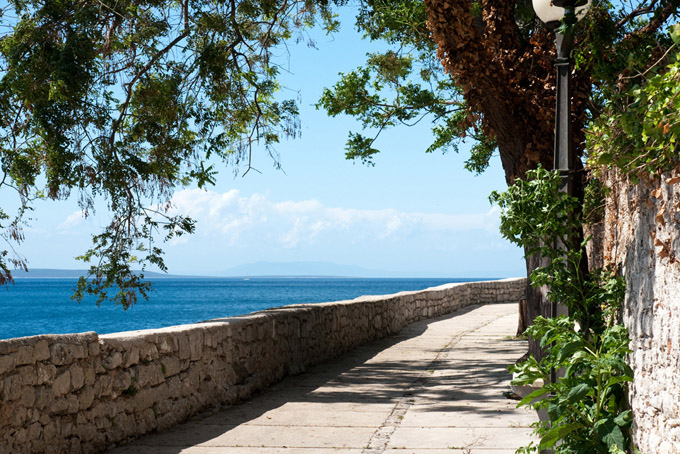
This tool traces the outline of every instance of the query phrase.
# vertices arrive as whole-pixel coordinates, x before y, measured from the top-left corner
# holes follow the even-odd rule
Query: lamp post
[[[561,179],[561,185],[560,190],[572,196],[574,188],[574,180],[575,158],[572,142],[571,125],[570,78],[571,68],[571,53],[574,41],[574,25],[586,15],[591,5],[591,0],[532,0],[533,7],[540,20],[544,22],[547,28],[556,33],[556,50],[557,56],[555,64],[557,73],[556,90],[556,109],[555,126],[554,159],[553,169],[558,171]],[[558,305],[554,300],[551,305],[551,317],[555,318],[558,314]],[[553,368],[551,372],[551,380],[554,384],[556,380],[556,372]]]
[[[573,196],[573,178],[575,159],[572,143],[571,126],[570,80],[571,64],[570,56],[574,43],[573,29],[576,23],[584,17],[591,6],[591,0],[532,0],[533,6],[537,15],[550,31],[556,31],[556,43],[557,57],[555,65],[557,73],[556,96],[556,105],[554,155],[554,169],[560,173],[562,183],[561,190]],[[562,23],[561,31],[557,29]]]

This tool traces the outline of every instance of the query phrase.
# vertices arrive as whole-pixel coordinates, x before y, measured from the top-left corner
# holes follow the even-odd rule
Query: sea
[[[448,283],[474,281],[479,279],[441,278],[437,279],[359,278],[315,278],[291,277],[253,278],[167,278],[149,279],[153,286],[149,300],[139,299],[138,303],[126,310],[112,303],[103,303],[98,308],[93,297],[78,303],[71,299],[77,280],[72,278],[33,278],[15,279],[15,283],[0,289],[0,339],[47,334],[61,334],[94,331],[100,334],[165,327],[239,315],[292,304],[328,302],[351,299],[364,295],[382,295],[423,289]]]

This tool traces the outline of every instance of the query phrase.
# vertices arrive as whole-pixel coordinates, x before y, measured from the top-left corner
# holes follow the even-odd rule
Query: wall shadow
[[[493,346],[480,341],[455,348],[455,357],[451,357],[451,350],[424,349],[439,356],[434,360],[413,358],[406,360],[374,360],[380,353],[405,341],[423,334],[431,324],[454,318],[478,309],[481,305],[473,305],[445,316],[419,321],[407,326],[398,334],[360,346],[334,359],[308,368],[307,372],[285,378],[244,403],[199,414],[188,421],[163,432],[149,434],[126,445],[106,452],[110,454],[129,454],[143,452],[158,454],[178,454],[186,448],[210,441],[241,425],[261,418],[268,412],[286,405],[313,403],[344,404],[364,406],[373,404],[408,405],[418,402],[419,411],[473,413],[478,416],[500,417],[513,414],[514,404],[509,406],[502,392],[509,389],[510,377],[506,367],[518,357],[518,345],[525,346],[524,341],[509,339],[497,340]]]

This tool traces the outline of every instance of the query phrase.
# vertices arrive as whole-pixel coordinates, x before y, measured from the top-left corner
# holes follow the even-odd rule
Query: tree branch
[[[653,11],[656,4],[657,0],[654,0],[650,5],[642,7],[643,6],[639,7],[632,11],[627,15],[615,24],[616,29],[623,27],[626,23],[635,18],[642,15],[647,14]]]
[[[185,0],[183,4],[184,26],[184,31],[176,37],[167,45],[151,58],[134,77],[131,81],[126,84],[127,92],[126,99],[121,107],[121,111],[119,117],[114,121],[109,139],[109,146],[113,149],[115,139],[115,135],[126,114],[132,95],[134,86],[139,79],[151,69],[151,68],[160,58],[166,54],[175,46],[184,39],[189,36],[188,0]]]
[[[654,16],[647,25],[626,35],[621,41],[636,40],[640,39],[645,35],[649,33],[653,33],[661,27],[669,17],[677,11],[677,7],[672,0],[666,0],[666,2],[662,9],[657,11]]]

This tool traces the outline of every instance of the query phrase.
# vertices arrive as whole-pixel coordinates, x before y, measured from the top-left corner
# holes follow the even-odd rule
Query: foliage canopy
[[[530,1],[483,2],[468,0],[445,1],[441,0],[363,0],[356,25],[367,39],[384,41],[390,48],[379,54],[368,55],[365,65],[340,75],[340,80],[325,92],[318,105],[332,115],[347,114],[359,119],[366,131],[349,133],[346,157],[370,163],[378,150],[376,138],[389,128],[422,120],[427,116],[432,122],[433,140],[426,151],[456,149],[461,140],[474,138],[471,156],[465,167],[475,172],[484,171],[493,153],[499,152],[509,183],[540,163],[548,169],[552,164],[555,92],[554,47],[552,35],[536,17]],[[595,2],[590,13],[577,27],[576,70],[572,81],[574,146],[580,155],[585,151],[584,125],[601,114],[609,99],[630,89],[628,76],[646,71],[672,45],[665,30],[677,16],[678,0],[639,0],[625,3]]]
[[[261,143],[276,160],[274,145],[283,137],[296,135],[298,128],[298,109],[294,100],[280,100],[276,56],[283,52],[287,41],[319,22],[330,32],[338,26],[331,9],[343,0],[220,0],[208,3],[198,0],[59,0],[55,1],[17,0],[5,6],[0,19],[3,32],[0,42],[0,190],[15,189],[21,204],[17,214],[0,211],[0,226],[11,250],[22,239],[26,213],[35,199],[63,199],[77,191],[84,216],[92,213],[95,197],[105,198],[112,217],[108,226],[93,238],[93,247],[80,258],[92,264],[89,280],[80,280],[76,297],[93,292],[101,301],[108,298],[107,290],[116,287],[114,299],[125,307],[136,302],[137,290],[144,295],[148,286],[130,267],[153,264],[164,271],[162,250],[153,243],[160,232],[166,239],[194,231],[194,221],[184,216],[168,216],[168,202],[175,188],[195,183],[200,187],[215,182],[214,161],[248,165],[253,143]],[[0,257],[0,285],[11,279],[9,265],[27,267],[23,257],[5,250]]]

